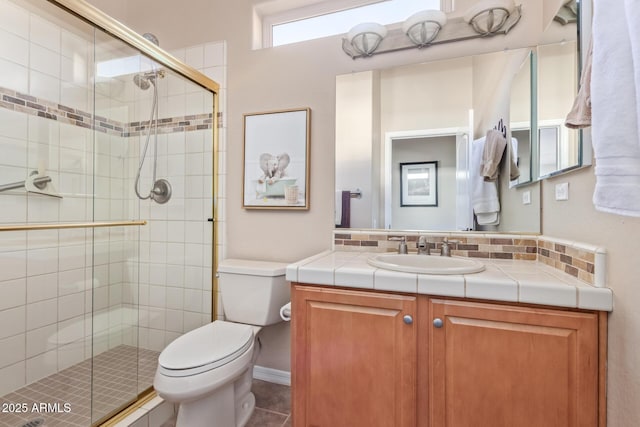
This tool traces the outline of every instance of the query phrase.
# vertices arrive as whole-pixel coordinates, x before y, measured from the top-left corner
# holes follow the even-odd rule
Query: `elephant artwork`
[[[285,170],[290,162],[290,158],[287,153],[283,153],[277,156],[267,153],[263,153],[260,157],[260,167],[264,173],[258,181],[261,184],[265,183],[272,184],[281,178],[286,176]]]
[[[308,210],[309,150],[309,134],[310,110],[305,108],[282,111],[244,114],[244,180],[242,189],[243,197],[243,207],[247,209],[285,209]]]
[[[290,162],[290,156],[286,152],[275,156],[269,153],[261,153],[259,164],[263,173],[258,179],[256,185],[256,193],[257,197],[274,197],[276,198],[285,197],[285,187],[294,185],[297,179],[287,176],[286,169]]]

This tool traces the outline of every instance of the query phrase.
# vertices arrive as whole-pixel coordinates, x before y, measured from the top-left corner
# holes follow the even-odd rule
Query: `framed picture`
[[[309,210],[309,179],[310,123],[311,110],[306,108],[279,111],[244,114],[244,134],[243,207],[247,209],[272,209]]]
[[[411,206],[438,206],[437,191],[437,161],[431,162],[422,162],[400,163],[400,191],[400,203],[402,207]]]

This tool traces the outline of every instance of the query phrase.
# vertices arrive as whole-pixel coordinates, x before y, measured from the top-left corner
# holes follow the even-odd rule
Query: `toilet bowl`
[[[220,290],[227,321],[218,320],[195,329],[179,337],[167,346],[160,354],[154,384],[157,393],[166,400],[179,405],[176,427],[244,427],[255,407],[255,399],[251,390],[257,336],[262,327],[280,322],[279,308],[289,300],[289,285],[284,278],[285,264],[259,261],[230,259],[221,262],[218,269]]]

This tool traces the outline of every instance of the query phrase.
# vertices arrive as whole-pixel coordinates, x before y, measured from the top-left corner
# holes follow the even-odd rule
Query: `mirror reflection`
[[[436,230],[471,230],[511,232],[540,232],[540,179],[581,165],[580,133],[564,127],[564,120],[575,98],[578,78],[577,25],[566,13],[549,24],[536,47],[517,49],[336,76],[336,206],[343,202],[350,206],[347,217],[336,215],[336,227]],[[500,205],[499,220],[493,225],[478,226],[472,209],[470,171],[473,141],[484,137],[500,118],[507,124],[507,149],[503,158],[513,157],[521,175],[513,179],[508,161],[502,161],[497,186]],[[437,191],[437,204],[403,206],[401,163],[436,163],[437,186],[424,182],[425,191]],[[348,191],[361,195],[349,202]]]
[[[538,140],[539,176],[543,177],[551,175],[560,171],[580,166],[580,130],[567,128],[564,124],[567,114],[571,109],[578,89],[578,63],[577,44],[576,39],[553,44],[537,46],[538,68]]]
[[[530,52],[526,57],[514,78],[511,85],[510,106],[509,114],[510,118],[511,142],[511,148],[519,173],[519,177],[511,182],[510,187],[528,183],[532,181],[531,155],[532,151],[531,115],[532,111],[531,99],[532,85],[531,74],[532,60],[534,53]]]
[[[516,49],[487,54],[338,76],[336,82],[336,192],[362,189],[362,198],[351,202],[350,228],[424,229],[435,230],[476,230],[471,202],[469,171],[470,167],[471,141],[482,136],[497,123],[500,114],[508,114],[511,82],[530,53],[530,49]],[[409,162],[436,162],[437,205],[407,205],[403,203],[400,191],[402,187],[401,164]],[[491,224],[501,231],[539,231],[539,197],[533,195],[534,204],[522,205],[521,201],[504,199],[500,210],[501,220]],[[512,99],[513,108],[519,111],[530,111],[530,97],[525,94]],[[504,191],[508,191],[509,170],[501,170]]]

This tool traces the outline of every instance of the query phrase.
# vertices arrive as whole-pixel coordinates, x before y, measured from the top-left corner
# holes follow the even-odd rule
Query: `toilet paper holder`
[[[288,303],[281,307],[280,312],[280,317],[285,321],[290,321],[291,319],[291,302]]]

